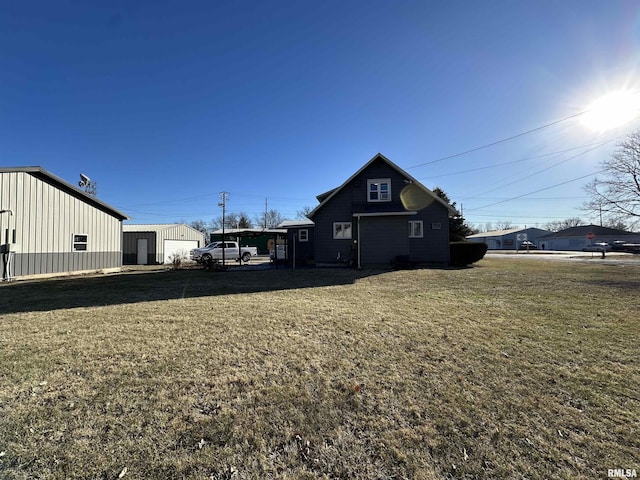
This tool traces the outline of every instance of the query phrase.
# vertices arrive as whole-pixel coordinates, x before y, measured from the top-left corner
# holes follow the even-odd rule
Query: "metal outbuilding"
[[[46,276],[93,271],[118,271],[122,265],[122,221],[129,217],[109,205],[39,166],[22,167],[0,167],[0,276],[4,280],[15,278]]]
[[[490,250],[517,250],[524,240],[531,242],[539,248],[542,248],[538,241],[540,237],[549,233],[549,231],[533,227],[528,228],[517,228],[485,232],[480,233],[468,236],[466,240],[472,242],[485,242]]]
[[[124,224],[123,229],[123,263],[131,265],[136,264],[141,265],[170,263],[172,255],[178,252],[183,252],[188,259],[190,249],[203,247],[205,243],[205,234],[185,224]]]

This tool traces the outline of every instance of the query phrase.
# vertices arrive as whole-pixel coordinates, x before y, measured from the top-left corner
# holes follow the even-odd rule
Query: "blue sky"
[[[636,0],[490,1],[136,1],[24,1],[0,5],[0,165],[7,166],[38,165],[75,184],[81,171],[98,182],[99,198],[131,216],[133,223],[167,223],[219,217],[218,192],[229,191],[228,210],[258,216],[267,204],[290,219],[304,206],[316,206],[315,196],[339,185],[379,151],[431,188],[439,186],[462,208],[468,223],[478,225],[505,221],[530,226],[575,216],[596,221],[578,208],[586,198],[583,188],[611,152],[618,138],[640,126],[638,119],[616,130],[598,134],[582,126],[578,116],[471,153],[456,155],[576,115],[601,95],[622,88],[640,91],[640,4]]]

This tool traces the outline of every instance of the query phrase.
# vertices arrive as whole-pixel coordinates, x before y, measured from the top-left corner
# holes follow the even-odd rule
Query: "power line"
[[[419,180],[423,180],[443,177],[446,176],[469,173],[482,170],[494,168],[498,167],[522,162],[565,153],[581,148],[588,147],[595,145],[601,145],[602,142],[598,143],[586,144],[563,150],[548,153],[529,157],[525,157],[520,159],[503,162],[480,167],[448,173],[419,178]],[[622,138],[620,137],[616,137],[615,139]]]
[[[474,148],[458,153],[419,164],[407,167],[404,169],[410,169],[432,164],[471,153],[497,145],[544,129],[583,115],[594,110],[591,108],[549,123],[503,139],[499,140]],[[631,93],[633,95],[640,93],[640,89]]]
[[[531,192],[514,197],[499,201],[491,204],[485,205],[481,207],[471,208],[465,210],[469,211],[479,210],[510,201],[522,198],[523,197],[544,191],[560,186],[579,180],[596,175],[607,170],[603,169],[598,171],[585,175],[578,177],[547,187]]]
[[[616,139],[612,139],[608,141],[600,144],[593,148],[587,150],[575,155],[549,166],[530,174],[510,182],[502,185],[498,187],[487,190],[470,197],[465,197],[468,199],[472,199],[484,194],[493,192],[522,181],[544,172],[567,162],[574,159],[586,154],[599,148],[611,142]]]
[[[496,141],[462,152],[419,164],[407,167],[405,169],[410,169],[432,164],[471,153],[497,145],[541,130],[566,121],[582,115],[591,110],[586,110],[575,114],[552,122],[518,134]]]

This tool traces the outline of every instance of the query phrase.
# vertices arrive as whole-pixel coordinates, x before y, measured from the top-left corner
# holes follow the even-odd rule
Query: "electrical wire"
[[[544,191],[576,181],[596,175],[603,172],[607,169],[603,169],[598,171],[594,172],[562,182],[557,184],[540,189],[517,196],[506,199],[490,204],[479,207],[473,208],[468,208],[464,211],[472,211],[479,210],[521,198],[530,195]]]
[[[577,113],[543,125],[512,136],[473,148],[456,154],[450,155],[426,162],[407,167],[404,169],[411,169],[440,162],[449,159],[465,155],[503,143],[547,128],[558,124],[578,117],[592,111],[594,109],[590,108]],[[640,93],[640,89],[631,93],[634,95]]]

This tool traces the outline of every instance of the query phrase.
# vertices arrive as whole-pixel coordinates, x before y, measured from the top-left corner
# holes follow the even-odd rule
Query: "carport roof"
[[[224,235],[254,236],[259,236],[265,234],[269,235],[278,234],[286,234],[288,230],[284,229],[262,229],[244,228],[236,229],[230,228],[232,229],[224,229]],[[221,228],[210,233],[216,235],[222,235],[223,231]]]

